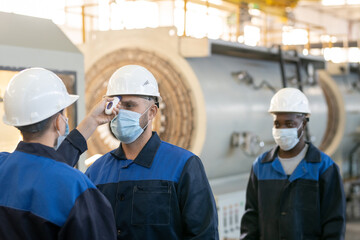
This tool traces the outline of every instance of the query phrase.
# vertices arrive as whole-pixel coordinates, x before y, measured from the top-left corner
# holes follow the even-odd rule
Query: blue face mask
[[[110,125],[112,133],[114,134],[117,139],[126,144],[128,144],[134,142],[143,133],[149,122],[147,124],[143,129],[140,125],[140,121],[139,121],[141,116],[146,113],[151,106],[145,110],[143,114],[127,110],[121,109],[120,110],[118,115],[112,120]]]
[[[55,149],[56,151],[67,136],[69,134],[69,130],[68,119],[64,117],[62,116],[64,115],[60,115],[65,122],[66,123],[66,127],[64,135],[61,135],[58,129],[57,131],[59,135],[59,137],[57,139],[57,143],[55,147]]]

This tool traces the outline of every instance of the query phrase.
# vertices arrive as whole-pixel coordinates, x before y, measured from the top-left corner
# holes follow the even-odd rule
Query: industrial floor
[[[356,221],[348,222],[346,228],[346,235],[345,240],[360,240],[360,220],[358,221]]]

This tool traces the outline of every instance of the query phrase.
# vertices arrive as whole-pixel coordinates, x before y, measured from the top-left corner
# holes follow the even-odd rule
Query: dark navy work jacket
[[[107,200],[84,174],[66,164],[67,160],[52,148],[36,143],[30,143],[20,142],[13,153],[0,153],[0,240],[50,240],[54,239],[73,240],[85,239],[89,240],[100,239],[105,240],[116,239],[116,228],[111,206]]]
[[[73,129],[69,134],[64,140],[56,151],[61,155],[63,160],[66,161],[67,164],[71,166],[75,166],[77,163],[81,154],[85,152],[87,149],[87,144],[85,139],[82,135],[77,129]]]
[[[309,143],[309,147],[304,159],[299,164],[290,177],[286,175],[278,158],[278,147],[262,155],[254,162],[248,184],[246,196],[245,214],[243,216],[241,224],[241,239],[286,240],[295,240],[316,239],[337,240],[344,239],[345,229],[345,216],[346,212],[344,191],[342,182],[338,167],[328,156]]]
[[[142,240],[157,240],[198,239],[210,240],[218,239],[217,226],[218,222],[215,201],[202,164],[199,158],[192,153],[186,150],[162,141],[155,132],[138,155],[135,160],[127,160],[121,146],[117,149],[100,158],[87,170],[86,174],[109,200],[114,211],[118,233],[118,239],[129,240],[135,239]]]

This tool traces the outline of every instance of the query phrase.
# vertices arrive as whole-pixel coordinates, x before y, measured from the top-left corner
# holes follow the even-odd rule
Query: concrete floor
[[[360,240],[360,220],[358,221],[356,221],[348,222],[346,226],[346,235],[345,240]]]

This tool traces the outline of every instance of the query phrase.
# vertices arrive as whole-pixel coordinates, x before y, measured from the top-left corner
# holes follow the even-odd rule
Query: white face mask
[[[275,141],[283,151],[288,151],[294,148],[297,144],[302,136],[303,132],[301,134],[299,138],[298,135],[298,131],[301,127],[303,123],[302,122],[298,128],[277,128],[273,127],[272,131],[273,137]]]

